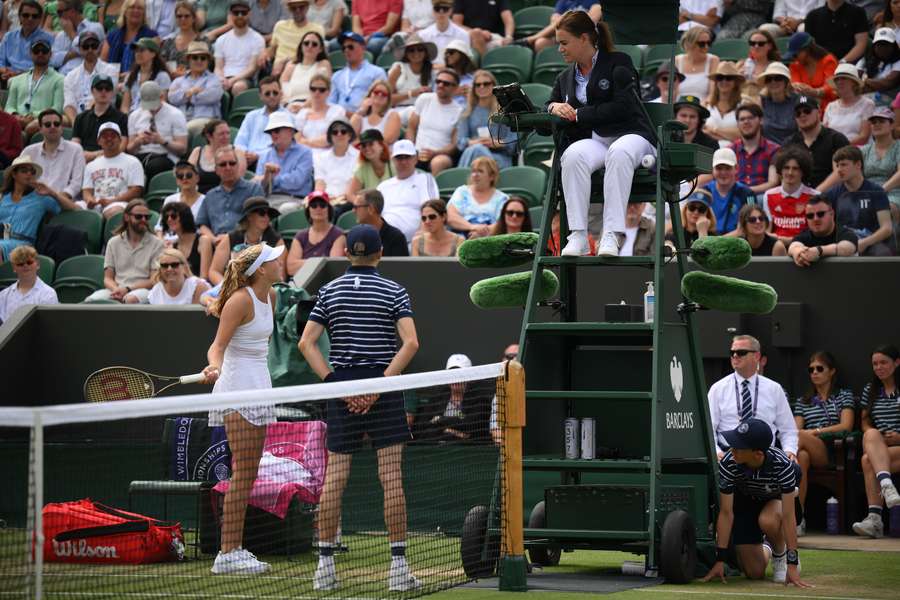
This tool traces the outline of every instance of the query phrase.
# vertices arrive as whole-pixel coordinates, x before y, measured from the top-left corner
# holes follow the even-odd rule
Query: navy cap
[[[114,87],[114,83],[112,77],[106,74],[96,74],[92,79],[91,85],[92,89],[96,87],[101,84],[107,84]]]
[[[786,60],[792,60],[800,50],[805,49],[814,42],[814,38],[809,33],[803,32],[797,32],[790,36],[787,50],[782,57]]]
[[[38,38],[30,44],[30,49],[33,50],[39,47],[43,47],[51,50],[51,44],[46,39],[42,38]]]
[[[365,40],[362,35],[355,32],[350,31],[346,31],[341,33],[338,37],[339,43],[342,44],[346,41],[351,40],[360,44],[364,45],[366,44]]]
[[[353,227],[347,234],[347,245],[348,251],[351,256],[365,256],[377,253],[382,249],[382,244],[380,234],[373,226],[365,224],[360,224]]]
[[[711,208],[711,196],[710,192],[705,189],[700,189],[695,190],[691,195],[686,198],[686,205],[689,203],[700,203],[704,205],[708,208]]]
[[[772,445],[773,437],[772,430],[766,422],[756,418],[749,418],[738,425],[736,429],[729,431],[723,432],[723,436],[732,449],[764,450],[768,448]]]
[[[818,101],[815,97],[809,96],[799,96],[795,102],[795,109],[802,106],[806,106],[810,107],[814,109],[818,109],[819,105]]]

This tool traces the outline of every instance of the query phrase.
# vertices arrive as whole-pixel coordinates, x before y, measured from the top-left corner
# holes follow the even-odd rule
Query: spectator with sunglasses
[[[533,229],[529,207],[523,199],[517,196],[511,196],[503,203],[500,213],[501,217],[492,225],[489,235],[499,235],[511,233],[531,232]]]
[[[649,101],[655,103],[662,103],[666,104],[670,103],[669,94],[670,71],[668,61],[660,64],[657,70],[654,82],[659,94],[659,96]],[[678,99],[681,93],[680,88],[681,84],[685,79],[685,75],[676,70],[675,73],[675,79],[672,92],[672,98]]]
[[[41,28],[44,15],[43,6],[36,0],[22,0],[18,8],[18,16],[21,26],[6,32],[0,41],[0,79],[6,81],[15,76],[28,70],[33,66],[32,45],[39,40],[45,42],[48,49],[52,48],[53,38],[51,34]],[[47,59],[49,63],[49,49]]]
[[[385,71],[381,68],[369,63],[365,56],[365,40],[361,34],[353,32],[344,32],[338,38],[344,55],[346,59],[346,66],[336,72],[332,78],[332,90],[328,99],[330,103],[340,105],[350,115],[359,109],[364,97],[375,81],[387,79]]]
[[[737,335],[732,340],[729,353],[733,372],[712,385],[708,394],[711,422],[719,460],[731,448],[722,433],[736,429],[739,424],[750,418],[756,418],[765,422],[779,442],[783,451],[795,462],[798,449],[798,432],[785,392],[780,384],[758,373],[761,354],[760,342],[751,335]]]
[[[199,179],[197,167],[190,162],[182,160],[177,163],[174,168],[174,172],[178,191],[164,198],[163,207],[173,203],[181,203],[187,206],[191,210],[192,214],[195,219],[199,215],[201,207],[205,199],[205,195],[200,190],[198,186]],[[162,224],[163,231],[165,229],[165,220]],[[194,269],[199,273],[200,269]]]
[[[719,142],[721,147],[726,147],[739,139],[741,134],[737,119],[737,109],[741,104],[742,100],[741,89],[744,81],[744,77],[732,62],[724,61],[719,63],[714,74],[710,74],[709,78],[714,84],[706,103],[711,113],[704,126],[704,131]]]
[[[324,73],[314,73],[310,79],[310,97],[305,106],[297,111],[296,122],[298,132],[297,141],[312,151],[314,156],[327,150],[329,143],[327,137],[327,131],[330,124],[338,118],[346,119],[346,111],[339,105],[331,103],[328,98],[332,83],[330,78]]]
[[[421,232],[414,236],[411,246],[412,256],[447,257],[456,256],[460,245],[466,238],[450,231],[447,227],[447,210],[446,203],[440,199],[434,199],[424,202],[421,209],[421,219],[422,223]]]
[[[789,136],[797,133],[797,124],[794,116],[794,112],[799,95],[795,92],[791,84],[789,68],[779,62],[771,62],[757,79],[758,85],[763,86],[760,95],[760,99],[763,112],[763,136],[777,144],[783,145]]]
[[[681,38],[681,44],[685,52],[675,57],[675,67],[677,71],[683,74],[685,78],[681,83],[679,92],[683,95],[691,95],[707,99],[714,89],[714,82],[707,76],[715,72],[719,64],[719,58],[709,52],[713,37],[712,33],[706,26],[696,26],[689,29]]]
[[[250,27],[250,0],[232,0],[229,7],[233,28],[216,39],[214,46],[214,71],[222,82],[223,88],[234,96],[252,87],[258,69],[266,65],[267,58],[265,51],[266,43],[262,35]]]
[[[838,176],[832,162],[832,157],[837,150],[849,144],[847,138],[842,134],[821,124],[818,100],[810,96],[799,96],[796,101],[794,115],[798,131],[784,141],[784,146],[797,144],[810,152],[813,160],[812,171],[805,176],[804,183],[820,192],[827,190],[839,181]]]
[[[239,160],[233,147],[221,147],[214,154],[216,173],[222,182],[207,193],[198,214],[197,219],[201,232],[214,237],[226,234],[235,228],[244,209],[244,203],[247,199],[264,195],[262,187],[258,183],[244,179],[240,176]],[[229,249],[235,244],[225,245]],[[218,245],[222,238],[217,238]]]
[[[187,121],[188,135],[193,136],[200,132],[209,120],[221,118],[221,103],[223,95],[223,89],[220,79],[210,71],[210,56],[209,48],[205,42],[192,42],[186,54],[190,63],[190,69],[186,74],[173,80],[169,90],[168,103],[182,110]]]
[[[704,188],[700,188],[690,195],[683,204],[681,210],[681,221],[686,247],[690,247],[692,243],[698,239],[717,234],[717,224],[716,217],[711,207],[712,195]],[[665,236],[666,244],[674,248],[676,246],[677,238],[674,230]]]
[[[432,0],[432,6],[434,22],[419,33],[422,41],[434,44],[437,56],[443,56],[449,43],[455,40],[467,46],[469,45],[469,32],[452,20],[453,10],[453,0]]]
[[[202,278],[193,275],[191,268],[182,252],[174,248],[168,248],[163,250],[158,259],[158,267],[153,276],[154,285],[148,295],[148,303],[152,305],[175,305],[200,304],[200,296],[211,288]]]
[[[759,103],[761,84],[760,78],[770,65],[781,60],[781,56],[774,38],[770,33],[762,29],[752,31],[748,38],[749,50],[748,57],[738,62],[737,67],[744,75],[746,79],[742,92],[751,101]]]
[[[836,224],[832,200],[824,195],[818,195],[809,199],[806,205],[806,218],[808,227],[793,239],[788,248],[788,254],[798,267],[808,267],[822,258],[830,256],[854,256],[857,251],[858,238],[854,232],[845,226]]]
[[[280,112],[289,113],[281,106],[282,92],[280,83],[276,77],[268,76],[259,81],[259,95],[263,105],[259,108],[251,111],[244,117],[233,145],[244,152],[248,166],[254,165],[260,154],[268,150],[271,144],[271,138],[265,131],[270,115]]]
[[[517,136],[508,127],[491,123],[489,119],[491,115],[499,112],[499,103],[493,92],[497,82],[494,74],[486,70],[479,70],[474,73],[472,87],[468,95],[466,107],[459,120],[457,147],[461,154],[458,166],[463,167],[470,166],[476,157],[488,157],[493,159],[501,169],[512,166],[514,159],[518,157]]]
[[[51,47],[45,39],[38,39],[32,43],[31,54],[33,64],[32,68],[9,79],[9,94],[6,101],[6,110],[17,117],[27,139],[40,128],[36,116],[46,109],[53,108],[62,113],[64,94],[64,77],[49,66]]]
[[[393,89],[388,81],[379,80],[372,83],[358,110],[353,115],[350,121],[356,134],[360,133],[365,130],[374,129],[380,131],[383,135],[387,144],[391,145],[400,137],[401,129],[401,120],[399,112],[391,108],[391,98],[393,94]]]
[[[222,242],[217,244],[210,267],[209,279],[212,284],[217,285],[223,281],[231,254],[231,249],[240,244],[254,245],[264,243],[273,247],[284,246],[284,241],[281,236],[274,228],[272,224],[279,215],[278,211],[271,207],[265,198],[257,196],[247,198],[243,203],[239,220],[236,225]],[[284,262],[284,256],[282,253],[278,259],[283,268]]]
[[[311,79],[317,72],[330,76],[332,72],[332,68],[326,52],[324,39],[316,32],[310,31],[304,35],[299,46],[295,60],[288,62],[280,77],[283,88],[284,103],[289,107],[297,107],[292,109],[295,113],[311,96]]]
[[[317,257],[345,257],[346,236],[340,228],[333,224],[333,220],[335,211],[328,194],[323,191],[315,190],[306,197],[304,211],[309,227],[301,230],[296,233],[287,256],[286,269],[288,277],[292,277],[303,265],[306,259]]]
[[[333,121],[329,126],[326,134],[330,149],[313,156],[315,190],[326,192],[334,205],[341,205],[347,202],[346,192],[359,159],[359,151],[352,145],[356,138],[356,133],[348,121],[342,118]]]
[[[85,160],[81,147],[76,143],[63,139],[63,118],[60,112],[55,109],[46,109],[39,114],[38,119],[43,140],[30,145],[23,150],[22,155],[29,157],[42,167],[43,173],[38,180],[57,193],[65,196],[70,202],[79,198],[81,191],[85,166]]]
[[[313,157],[310,150],[296,142],[295,137],[297,130],[294,120],[288,113],[276,113],[271,116],[265,131],[271,136],[272,145],[258,158],[254,180],[266,190],[268,200],[272,206],[283,214],[296,211],[300,208],[302,200],[312,191],[314,183]]]
[[[83,17],[84,0],[58,0],[56,8],[61,30],[55,35],[52,48],[51,65],[64,76],[82,64],[83,60],[78,43],[84,33],[90,32],[97,36],[98,41],[105,33],[103,27],[98,23],[90,21]]]
[[[73,134],[72,141],[82,146],[86,163],[90,163],[104,154],[100,144],[99,129],[105,123],[115,123],[119,133],[120,148],[123,153],[127,147],[128,131],[128,116],[119,111],[115,105],[114,76],[107,74],[98,73],[91,79],[91,91],[92,105],[76,116],[73,127]]]
[[[450,69],[440,69],[435,78],[436,92],[421,94],[417,99],[414,110],[409,119],[409,124],[406,134],[407,139],[414,142],[418,155],[418,168],[430,170],[432,175],[436,175],[442,171],[453,166],[457,152],[458,123],[464,108],[453,100],[459,83],[459,76]]]
[[[272,65],[271,75],[275,77],[280,76],[287,62],[296,56],[301,41],[307,32],[316,31],[321,37],[325,38],[325,31],[321,24],[308,21],[308,11],[311,0],[286,0],[285,5],[292,16],[276,23],[272,31],[272,37],[266,52],[266,58]]]
[[[745,204],[738,214],[739,236],[747,241],[751,248],[751,256],[786,256],[785,244],[774,235],[768,233],[769,218],[760,206],[753,204]]]
[[[191,43],[199,41],[206,43],[207,39],[200,31],[200,27],[195,6],[192,0],[178,0],[174,6],[174,15],[177,28],[163,38],[160,47],[160,54],[162,59],[168,66],[173,76],[181,76],[189,69],[189,63],[186,53]]]
[[[16,282],[0,291],[0,324],[5,323],[20,307],[30,305],[54,305],[59,303],[56,291],[40,279],[38,273],[40,266],[38,253],[32,246],[24,245],[17,247],[10,252],[9,261],[16,276]]]
[[[74,123],[78,114],[88,109],[92,103],[92,83],[95,76],[100,74],[107,75],[111,78],[117,78],[118,70],[115,66],[99,59],[99,52],[102,36],[89,30],[80,34],[77,43],[81,58],[80,64],[66,74],[64,80],[64,115],[68,124]]]

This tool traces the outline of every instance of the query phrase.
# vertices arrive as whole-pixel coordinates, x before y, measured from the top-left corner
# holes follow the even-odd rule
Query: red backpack
[[[109,507],[88,499],[62,503],[50,503],[43,508],[43,529],[45,538],[43,551],[45,562],[124,564],[142,564],[182,560],[184,553],[184,540],[180,523],[165,523],[146,516]]]

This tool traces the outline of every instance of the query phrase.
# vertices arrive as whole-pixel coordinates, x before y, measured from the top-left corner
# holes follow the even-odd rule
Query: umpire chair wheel
[[[694,523],[690,515],[685,510],[675,510],[668,514],[662,527],[659,551],[659,564],[661,573],[667,583],[689,583],[694,577],[697,559],[696,552],[696,535]]]
[[[560,546],[551,544],[541,545],[530,545],[528,551],[531,562],[543,566],[555,566],[559,564],[561,557],[562,550]],[[545,501],[540,501],[535,505],[530,514],[528,525],[529,529],[540,529],[546,527],[545,505]]]
[[[500,549],[499,536],[488,536],[488,522],[489,512],[488,507],[481,505],[475,505],[469,510],[465,518],[462,530],[460,545],[461,559],[466,576],[472,579],[489,577],[494,574],[499,558]]]

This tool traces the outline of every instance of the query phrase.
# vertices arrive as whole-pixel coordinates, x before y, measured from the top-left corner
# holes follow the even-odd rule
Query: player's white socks
[[[406,542],[390,542],[391,556],[391,564],[392,568],[399,567],[405,567],[407,566],[405,554],[406,548]]]
[[[320,568],[327,569],[332,573],[334,572],[334,558],[333,554],[334,550],[334,544],[323,542],[319,542],[319,560],[318,564]]]

